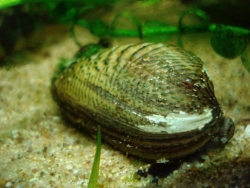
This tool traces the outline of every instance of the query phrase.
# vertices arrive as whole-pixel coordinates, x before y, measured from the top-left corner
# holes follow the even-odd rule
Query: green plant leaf
[[[211,37],[211,45],[216,53],[226,58],[228,58],[232,59],[238,56],[243,52],[246,47],[247,43],[247,35],[249,35],[249,31],[245,29],[229,26],[221,25],[217,25]]]
[[[103,21],[99,19],[96,19],[92,20],[89,24],[89,28],[92,34],[96,35],[100,37],[102,37],[106,35],[107,35],[108,30],[109,28],[107,24]]]
[[[98,126],[98,130],[97,141],[96,152],[93,165],[92,168],[92,169],[88,185],[88,188],[94,188],[98,187],[99,168],[100,164],[101,150],[101,129],[99,125]]]
[[[83,57],[88,58],[89,58],[94,54],[95,54],[101,49],[101,45],[99,44],[89,44],[87,45],[86,45],[82,47],[81,48],[75,55],[74,58],[78,59]]]

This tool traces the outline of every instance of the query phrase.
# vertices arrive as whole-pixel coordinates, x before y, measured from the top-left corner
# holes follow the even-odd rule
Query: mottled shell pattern
[[[219,104],[214,94],[214,90],[212,82],[207,73],[203,63],[200,59],[191,53],[175,46],[166,46],[162,44],[143,43],[139,44],[132,44],[113,47],[112,49],[102,51],[87,58],[82,58],[71,64],[53,83],[53,93],[67,118],[83,127],[94,135],[96,135],[97,124],[101,126],[103,140],[114,148],[123,152],[149,160],[156,160],[164,157],[168,159],[178,158],[187,155],[196,151],[220,132],[224,121],[223,113]],[[231,137],[233,132],[233,122],[225,128],[227,133],[223,135],[228,141]]]

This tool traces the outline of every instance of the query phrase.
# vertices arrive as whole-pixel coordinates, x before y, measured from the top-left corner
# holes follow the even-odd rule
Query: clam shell
[[[175,46],[167,46],[160,44],[143,43],[141,44],[132,44],[114,47],[111,49],[94,54],[89,58],[82,58],[73,63],[53,82],[53,93],[65,116],[73,122],[80,125],[93,134],[96,134],[97,125],[101,125],[102,135],[102,139],[110,145],[119,150],[135,156],[150,160],[158,159],[164,157],[168,159],[177,158],[187,155],[197,150],[212,138],[219,131],[223,117],[223,113],[215,96],[212,82],[201,60],[193,54]]]

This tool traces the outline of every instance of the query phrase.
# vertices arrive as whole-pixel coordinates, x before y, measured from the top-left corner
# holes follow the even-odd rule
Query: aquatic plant
[[[157,20],[140,22],[134,14],[130,12],[121,12],[117,14],[110,25],[100,19],[89,20],[82,18],[82,14],[90,10],[92,10],[100,6],[111,4],[116,2],[116,0],[100,1],[102,0],[83,0],[85,1],[75,0],[71,1],[67,0],[41,1],[43,0],[0,0],[0,9],[1,9],[17,5],[28,4],[30,7],[30,13],[32,17],[37,16],[38,20],[41,15],[36,13],[32,7],[37,3],[42,7],[41,10],[45,11],[44,15],[49,15],[49,20],[59,23],[72,25],[71,30],[73,38],[78,45],[81,46],[74,33],[74,27],[77,25],[88,29],[93,34],[99,37],[135,37],[152,42],[162,40],[159,36],[164,36],[164,39],[168,39],[172,34],[179,34],[179,39],[176,43],[180,46],[182,46],[181,36],[186,33],[195,32],[212,32],[211,41],[211,45],[216,53],[223,57],[231,59],[241,55],[242,61],[246,69],[250,72],[250,65],[249,49],[250,31],[247,29],[229,25],[211,23],[208,15],[202,10],[196,8],[192,8],[181,15],[177,26],[172,26],[166,23]],[[183,23],[183,19],[190,14],[195,15],[203,20],[202,24],[187,25]],[[119,28],[118,24],[121,19],[126,20],[129,25],[134,25],[133,29]],[[3,48],[10,52],[11,47],[15,45],[16,40],[13,40],[11,44],[9,39],[7,45]],[[149,1],[144,1],[146,6],[150,6],[152,4],[159,2],[156,0],[147,0]],[[8,30],[8,26],[2,24],[2,32]],[[14,33],[14,37],[10,38],[14,39],[18,37],[18,33]],[[11,28],[10,28],[13,32],[16,30]],[[12,32],[8,32],[10,36]],[[0,28],[1,35],[3,35]]]
[[[101,151],[101,129],[99,125],[98,126],[98,131],[97,138],[96,151],[94,160],[91,173],[90,176],[88,186],[88,188],[94,188],[98,186],[99,170],[100,163]]]

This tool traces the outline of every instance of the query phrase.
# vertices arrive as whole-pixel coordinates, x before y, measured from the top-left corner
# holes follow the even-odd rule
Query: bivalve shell
[[[212,138],[218,135],[222,137],[225,143],[232,137],[234,129],[234,125],[231,121],[224,121],[223,113],[214,93],[213,83],[208,75],[203,63],[200,59],[191,53],[175,46],[167,46],[160,44],[143,43],[141,44],[132,44],[114,47],[111,49],[102,51],[87,58],[82,58],[71,64],[53,83],[53,93],[58,103],[61,107],[66,117],[72,121],[84,127],[88,131],[95,135],[97,128],[97,124],[101,126],[103,140],[114,148],[132,155],[140,157],[147,160],[156,160],[164,157],[168,159],[178,158],[187,155],[196,151],[204,145]],[[226,125],[222,122],[231,122]]]

